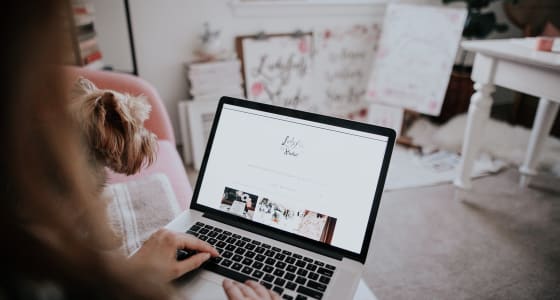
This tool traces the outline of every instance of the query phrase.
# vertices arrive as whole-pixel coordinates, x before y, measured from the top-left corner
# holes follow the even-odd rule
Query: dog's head
[[[112,91],[99,89],[90,81],[84,78],[78,78],[72,90],[73,105],[72,109],[81,127],[87,143],[95,158],[117,173],[122,173],[130,175],[139,171],[142,166],[151,164],[155,159],[157,149],[156,136],[144,127],[144,122],[149,116],[151,108],[144,96],[133,96]]]

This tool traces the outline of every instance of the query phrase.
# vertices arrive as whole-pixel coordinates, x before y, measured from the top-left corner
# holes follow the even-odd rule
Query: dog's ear
[[[99,158],[105,161],[108,166],[115,171],[121,173],[120,169],[124,166],[121,158],[126,146],[127,128],[128,124],[124,115],[114,94],[110,92],[105,92],[95,100],[95,105],[93,114],[95,120],[91,131],[93,135],[97,135],[92,139],[94,143],[93,147],[98,150]]]
[[[142,95],[135,97],[130,97],[129,102],[130,100],[130,102],[129,106],[131,115],[139,124],[143,124],[149,117],[149,115],[151,111],[151,106],[148,102],[146,96]]]
[[[90,94],[98,90],[94,83],[89,80],[85,78],[80,76],[75,82],[71,90],[71,97],[74,98]]]

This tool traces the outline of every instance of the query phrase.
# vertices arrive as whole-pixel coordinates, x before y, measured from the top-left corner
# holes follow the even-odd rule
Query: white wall
[[[203,23],[207,21],[214,27],[223,30],[222,43],[233,50],[235,35],[254,34],[260,31],[281,33],[299,30],[312,30],[314,26],[323,24],[344,23],[372,20],[374,13],[370,15],[357,13],[350,8],[346,8],[354,15],[345,16],[344,9],[326,16],[319,16],[317,9],[313,8],[312,16],[301,15],[297,16],[285,16],[248,17],[234,16],[228,0],[163,0],[159,1],[147,0],[132,0],[130,4],[139,75],[155,85],[165,102],[172,119],[176,133],[178,137],[178,126],[177,101],[186,98],[187,92],[186,81],[183,71],[183,63],[193,59],[192,51],[198,42],[198,36],[203,28]]]
[[[106,66],[110,66],[115,70],[132,73],[133,69],[132,56],[129,41],[129,37],[126,20],[124,1],[120,0],[91,0],[95,10],[95,22],[94,24],[97,34],[98,43],[103,56],[103,61]]]
[[[373,21],[376,17],[381,20],[386,0],[370,0],[382,4],[376,5],[333,5],[276,7],[270,9],[248,8],[235,13],[230,4],[231,0],[130,0],[130,6],[139,75],[155,85],[165,102],[173,123],[177,137],[179,137],[178,124],[177,102],[187,96],[186,80],[183,71],[183,63],[193,59],[192,53],[198,42],[198,36],[202,30],[204,22],[210,22],[212,27],[223,30],[222,41],[228,48],[233,49],[234,39],[236,35],[252,34],[262,31],[269,33],[280,33],[291,32],[299,29],[305,31],[312,30],[314,26]],[[413,2],[427,4],[440,4],[441,0],[390,0],[396,2]],[[501,10],[495,4],[493,10]],[[502,13],[499,18],[504,18]]]

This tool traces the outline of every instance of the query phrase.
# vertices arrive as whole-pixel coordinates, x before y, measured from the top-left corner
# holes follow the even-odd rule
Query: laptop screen
[[[224,104],[216,130],[197,198],[198,204],[233,214],[240,217],[356,253],[361,251],[388,142],[387,136],[374,134],[228,104]]]

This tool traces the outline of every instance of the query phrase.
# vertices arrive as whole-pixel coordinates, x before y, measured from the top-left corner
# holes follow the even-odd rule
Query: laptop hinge
[[[340,260],[344,259],[342,255],[331,250],[326,249],[322,249],[308,243],[289,237],[283,235],[279,233],[256,226],[252,226],[236,220],[218,215],[212,214],[207,212],[203,214],[203,218],[204,217],[223,223],[248,231],[276,240],[320,254],[334,259]]]

